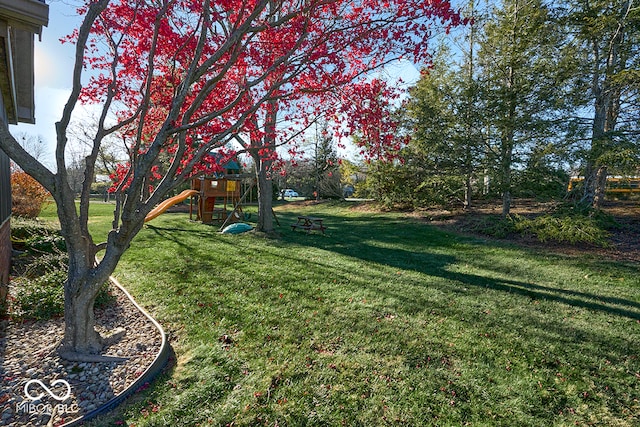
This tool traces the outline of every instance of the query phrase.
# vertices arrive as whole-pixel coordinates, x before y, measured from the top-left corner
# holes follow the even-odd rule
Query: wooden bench
[[[299,229],[306,230],[307,233],[309,233],[313,230],[318,230],[325,234],[326,227],[323,224],[323,218],[304,216],[298,216],[298,220],[297,223],[291,225],[293,231],[294,230]]]

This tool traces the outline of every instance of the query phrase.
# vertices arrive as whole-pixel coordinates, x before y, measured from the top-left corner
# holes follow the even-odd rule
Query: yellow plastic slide
[[[149,213],[145,218],[145,223],[155,218],[166,211],[170,207],[185,200],[186,199],[192,196],[199,194],[198,190],[185,190],[179,194],[175,196],[165,200],[162,202],[152,210]]]

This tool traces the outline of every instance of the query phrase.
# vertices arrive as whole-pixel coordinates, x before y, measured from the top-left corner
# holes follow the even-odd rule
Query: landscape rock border
[[[103,335],[119,330],[125,333],[104,350],[105,362],[77,362],[62,359],[56,350],[64,334],[64,319],[57,317],[46,320],[17,322],[6,319],[2,320],[0,335],[0,424],[13,427],[62,426],[78,426],[113,409],[134,393],[144,389],[166,366],[172,353],[162,326],[141,307],[118,281],[112,277],[109,284],[115,297],[114,302],[96,310],[96,329]]]
[[[67,423],[63,424],[62,427],[68,427],[77,426],[87,421],[105,413],[113,409],[124,401],[128,397],[147,383],[151,382],[159,374],[160,374],[168,362],[170,354],[170,347],[164,330],[160,324],[138,304],[125,288],[113,277],[110,277],[111,283],[121,291],[129,300],[157,329],[161,337],[161,342],[160,349],[155,359],[140,376],[140,377],[124,390],[115,396],[110,400],[101,406],[79,418]]]

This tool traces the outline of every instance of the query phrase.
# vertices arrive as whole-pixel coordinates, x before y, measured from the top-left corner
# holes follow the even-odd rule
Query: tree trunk
[[[580,202],[586,205],[595,207],[598,202],[597,199],[598,179],[602,165],[598,165],[599,159],[603,152],[605,143],[606,110],[606,101],[604,98],[603,90],[597,86],[594,86],[595,100],[594,117],[592,127],[591,146],[589,152],[584,174],[584,178],[583,195]]]
[[[69,260],[67,279],[64,285],[64,313],[65,327],[64,336],[58,352],[62,358],[70,360],[89,361],[88,356],[102,353],[104,341],[95,328],[94,302],[101,286],[107,281],[125,250],[143,223],[142,217],[136,220],[140,225],[133,226],[134,222],[123,224],[118,232],[112,231],[108,237],[108,244],[102,260],[96,265],[97,246],[93,242],[86,226],[82,226],[76,215],[73,194],[68,186],[60,186],[60,192],[53,195],[56,200],[62,235],[65,239]]]
[[[582,195],[579,201],[581,205],[589,206],[593,206],[595,199],[595,192],[596,170],[594,166],[589,162],[588,162],[585,168],[583,184]]]
[[[464,210],[467,210],[471,208],[472,200],[472,190],[471,177],[468,173],[465,177],[464,188]]]
[[[506,217],[508,216],[510,212],[510,208],[512,200],[511,193],[509,190],[505,190],[502,195],[502,216]]]
[[[261,140],[252,141],[252,145],[251,155],[256,166],[256,173],[258,193],[258,217],[256,229],[257,231],[269,234],[275,233],[273,222],[273,183],[270,175],[273,161],[271,155],[276,148],[276,129],[278,110],[278,105],[275,99],[267,102],[266,112],[264,122],[264,134]]]
[[[262,232],[271,234],[275,232],[273,224],[273,215],[272,211],[273,203],[273,183],[268,174],[268,170],[270,166],[270,161],[261,159],[258,154],[254,159],[256,163],[256,172],[258,195],[258,216],[256,230]]]
[[[607,166],[601,166],[597,171],[596,175],[595,196],[593,207],[600,208],[604,204],[606,185],[608,170]]]
[[[465,151],[465,171],[464,194],[464,210],[470,210],[472,201],[472,185],[471,180],[473,172],[473,156],[470,142],[473,141],[475,146],[473,119],[473,107],[474,103],[471,101],[474,97],[472,90],[474,79],[474,53],[475,33],[475,25],[470,25],[467,75],[467,89],[465,90],[466,98],[466,137],[468,142]],[[474,16],[475,4],[475,0],[469,1],[469,16]]]
[[[65,328],[64,337],[58,352],[63,358],[71,360],[78,360],[79,355],[98,354],[103,350],[103,342],[95,327],[94,302],[100,288],[115,268],[119,255],[114,258],[114,254],[122,254],[120,250],[113,248],[106,254],[99,266],[95,266],[96,247],[91,240],[82,233],[77,231],[77,223],[59,215],[62,233],[65,238],[69,260],[67,279],[64,285],[64,312]]]
[[[592,139],[592,145],[590,151],[590,158],[587,162],[584,173],[583,192],[580,202],[586,206],[591,206],[595,208],[601,206],[604,201],[605,193],[606,181],[608,173],[608,167],[602,164],[598,164],[598,158],[604,150],[603,145],[603,137],[596,139]]]
[[[501,162],[501,171],[502,215],[505,217],[510,214],[510,208],[512,200],[511,189],[511,170],[513,151],[513,136],[511,131],[509,131],[505,141],[503,139],[501,154],[502,157]]]
[[[141,225],[132,229],[125,225],[119,232],[113,231],[108,236],[109,244],[100,262],[96,264],[96,246],[89,242],[83,237],[72,236],[71,238],[65,238],[69,255],[69,267],[67,279],[64,285],[64,294],[65,298],[64,309],[65,330],[63,339],[58,351],[61,357],[69,360],[88,361],[103,361],[104,357],[98,356],[104,349],[105,344],[109,345],[111,341],[106,342],[95,329],[94,303],[102,285],[108,281],[122,255]]]
[[[591,44],[593,59],[593,71],[591,88],[594,98],[594,115],[592,127],[591,144],[585,169],[584,190],[581,202],[596,208],[600,207],[604,201],[606,182],[608,171],[607,165],[601,164],[601,156],[612,149],[610,135],[616,128],[621,106],[621,89],[614,76],[621,71],[627,69],[627,57],[625,53],[625,20],[623,19],[610,39],[599,45],[600,39],[593,38]],[[631,7],[631,2],[627,1],[622,4],[622,16],[627,17]],[[604,62],[600,63],[603,58]]]
[[[101,284],[87,282],[74,284],[68,281],[65,285],[65,305],[64,309],[65,329],[64,337],[59,352],[63,358],[74,359],[74,355],[83,354],[99,354],[103,348],[103,342],[101,337],[95,329],[95,324],[94,303],[97,292]]]

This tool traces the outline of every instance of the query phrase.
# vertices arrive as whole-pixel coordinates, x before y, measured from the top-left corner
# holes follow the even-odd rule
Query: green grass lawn
[[[637,265],[614,263],[603,259],[554,255],[449,234],[400,214],[364,212],[346,204],[326,204],[306,207],[289,203],[276,208],[282,238],[270,239],[251,234],[222,236],[215,227],[188,221],[188,214],[165,214],[152,221],[137,237],[116,271],[115,275],[166,328],[176,354],[174,364],[153,385],[92,425],[177,426],[181,425],[356,426],[400,425],[423,426],[574,426],[640,426],[640,279]],[[289,226],[300,213],[324,217],[328,235],[293,232]],[[111,218],[96,204],[94,230],[107,230]]]

